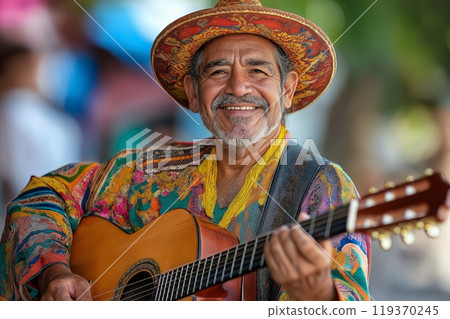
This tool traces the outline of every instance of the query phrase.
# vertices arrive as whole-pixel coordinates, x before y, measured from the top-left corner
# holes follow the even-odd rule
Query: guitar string
[[[233,278],[241,274],[236,270],[239,268],[236,268],[231,272],[230,265],[230,261],[224,265],[227,272],[228,277],[228,269],[230,272],[230,276]],[[318,229],[317,233],[324,233],[326,228],[324,224],[320,225],[320,222]],[[241,264],[242,262],[243,253],[241,253],[243,249],[241,245],[238,256],[240,257],[235,259],[239,260]],[[209,280],[207,279],[202,282],[200,282],[198,291],[202,287],[206,287]],[[256,245],[259,246],[257,255],[263,250],[264,245],[264,241],[261,241],[261,245]],[[210,266],[209,261],[205,259],[202,263],[203,263],[202,269],[206,267],[206,266]],[[181,280],[185,281],[187,279],[183,275],[179,278],[175,278],[175,280]],[[166,283],[169,287],[173,287],[174,281],[170,281]],[[251,242],[249,250],[251,249],[255,242]],[[245,269],[252,270],[248,268],[248,259]],[[191,290],[191,286],[187,287],[187,291]],[[213,263],[212,267],[216,267],[218,265]],[[175,294],[178,295],[179,291],[176,291]],[[213,278],[213,284],[215,282]],[[196,287],[192,287],[196,290]],[[204,285],[206,280],[206,285]],[[345,220],[344,222],[343,224],[345,224]],[[341,225],[336,225],[339,226]],[[188,295],[190,294],[185,294]]]
[[[188,274],[186,270],[185,273],[187,273],[179,278],[175,278],[164,284],[173,287],[174,282],[180,282],[180,280],[186,281]],[[210,256],[202,260],[197,260],[185,265],[187,270],[190,265],[192,269],[196,264],[201,264],[202,262],[205,267],[207,263],[207,259],[211,257]],[[156,275],[151,278],[146,278],[133,283],[134,284],[145,281],[150,279],[153,281],[149,284],[152,284],[154,279],[158,279],[159,276],[164,275],[169,273],[171,271]],[[224,272],[228,268],[230,261],[226,261],[218,263],[214,263],[213,259],[213,264],[208,266],[215,267],[221,265],[225,266]],[[316,221],[319,220],[319,222],[316,222],[316,229],[318,229],[322,226],[326,225],[326,223],[320,223],[322,220],[326,220],[320,216],[329,215],[327,214],[317,216]],[[304,227],[306,231],[306,228],[310,222],[309,220],[302,222],[303,229]],[[125,299],[132,298],[146,291],[144,290],[135,295],[131,295]],[[148,284],[145,285],[126,292],[127,295],[132,291],[140,289]],[[152,294],[157,287],[153,287],[149,289],[147,291]],[[236,249],[239,251],[242,246],[236,246],[230,249]],[[203,286],[204,281],[199,283],[199,289]],[[122,289],[128,285],[123,286],[118,288],[110,291],[114,291],[118,289]],[[239,253],[239,258],[243,257],[243,253]],[[179,291],[177,289],[175,297],[178,296]],[[334,222],[335,224],[340,219],[336,218]],[[247,243],[252,245],[254,245],[254,241]],[[343,214],[336,213],[336,217]],[[194,276],[198,276],[199,274],[194,272]],[[192,288],[195,290],[196,289],[195,284]],[[187,293],[191,287],[187,287]],[[264,245],[260,245],[262,246],[258,250],[262,249]],[[99,296],[106,293],[103,293],[96,296]],[[320,229],[318,233],[322,232]],[[191,277],[192,275],[192,270],[191,268]],[[209,279],[205,282],[208,283]],[[262,240],[261,243],[265,243]],[[188,295],[190,294],[185,294]]]
[[[148,280],[150,278],[145,278],[140,280],[139,280],[132,283],[123,285],[107,291],[105,291],[94,296],[93,297],[93,298],[97,298],[100,296],[110,293],[114,293],[114,292],[125,288],[128,286],[134,285],[137,284],[142,283]],[[163,273],[159,275],[163,275],[165,273]],[[133,289],[129,291],[132,291],[136,289]],[[139,289],[138,287],[137,289]]]
[[[152,287],[149,289],[140,291],[133,295],[130,295],[125,298],[120,300],[126,301],[127,300],[132,300],[137,297],[141,298],[143,293],[149,293],[149,295],[153,295],[154,291],[158,287]],[[178,283],[181,281],[186,281],[188,274],[185,274],[185,276],[180,276],[180,278],[176,278],[168,282],[164,284],[173,288],[173,283]],[[187,265],[188,266],[192,264],[191,268],[195,268],[197,263],[203,264],[202,270],[207,264],[207,258],[199,261],[198,260],[192,263]],[[227,268],[226,266],[230,264],[230,261],[226,262],[226,261],[218,263],[213,263],[212,268],[221,265],[221,264]],[[199,283],[199,290],[201,290],[200,287],[202,287],[206,280],[206,285],[209,281],[209,279],[205,279]],[[143,286],[133,289],[133,291],[138,290],[147,285],[143,285]],[[179,295],[178,288],[175,293],[175,297]],[[191,288],[190,284],[187,288],[187,292]],[[197,285],[194,285],[192,288],[195,290]],[[241,257],[244,255],[240,254],[238,255]],[[258,250],[262,250],[263,244],[262,247]],[[146,284],[148,285],[153,284],[152,283]],[[189,292],[186,296],[190,295]],[[177,299],[177,298],[169,298],[172,299]],[[127,291],[127,294],[131,291]],[[162,275],[168,273],[163,273]],[[149,280],[150,278],[145,279]],[[180,298],[183,296],[179,296],[181,297],[177,297]]]
[[[153,277],[152,278],[148,278],[132,283],[134,284],[148,280],[152,279],[150,283],[134,289],[130,290],[124,293],[129,296],[121,300],[126,300],[137,297],[142,298],[141,294],[148,292],[153,296],[154,290],[158,287],[153,287],[147,290],[141,291],[139,293],[132,295],[134,294],[128,295],[133,291],[138,290],[142,290],[143,287],[153,284]],[[192,265],[191,269],[195,267],[197,263],[202,264],[203,262],[203,266],[206,266],[208,261],[206,260],[211,257],[211,256],[201,260],[197,260],[191,263],[186,265],[186,275],[187,275],[188,266]],[[164,284],[173,287],[174,282],[180,282],[181,280],[186,281],[186,276],[180,276],[180,278],[176,278]],[[230,262],[226,262],[214,263],[213,259],[213,264],[208,267],[216,267],[222,264],[225,267],[225,271],[228,267]],[[187,287],[185,296],[188,296],[190,294],[188,292],[191,287]],[[175,298],[171,299],[178,299],[176,298],[179,294],[178,288],[175,294]],[[199,283],[199,290],[203,285],[204,281]],[[157,280],[157,277],[164,274],[167,274],[171,271],[155,276]],[[242,246],[236,246],[236,248],[239,252],[239,247],[242,248]],[[239,253],[239,258],[243,257],[243,254]],[[263,246],[257,249],[261,251],[264,245],[260,245]],[[249,244],[254,245],[254,242],[249,242]],[[195,284],[192,288],[195,290],[196,289]],[[206,281],[208,284],[209,278]],[[262,240],[261,243],[265,243]],[[181,295],[179,298],[183,297]],[[126,285],[121,287],[125,287]],[[323,222],[322,225],[323,227]],[[172,293],[173,295],[173,290]]]
[[[178,267],[176,268],[178,269],[186,266],[187,271],[191,265],[190,272],[185,271],[185,274],[180,275],[179,278],[175,278],[165,283],[165,286],[173,287],[173,283],[177,283],[181,280],[186,281],[188,276],[198,276],[200,273],[191,270],[198,264],[202,264],[206,267],[207,259],[213,257],[209,256],[204,259],[194,261]],[[127,291],[126,294],[136,290],[141,290],[142,287],[156,283],[160,276],[168,274],[174,270],[169,270],[169,271],[155,275],[149,278],[142,279],[131,284],[127,284],[97,295],[92,298],[96,298],[99,296],[125,288],[128,286],[137,284],[148,280],[152,280],[149,284]],[[326,227],[329,214],[322,214],[315,217],[314,222],[314,228],[313,237],[317,236],[321,233],[325,231],[322,227]],[[334,211],[334,217],[332,222],[335,227],[337,222],[342,221],[342,217],[347,217],[347,205]],[[207,265],[210,267],[215,267],[224,266],[223,272],[230,266],[231,261],[225,260],[218,263],[213,260],[212,265]],[[157,284],[148,289],[126,298],[134,297],[145,292],[149,292],[152,296],[158,287]],[[303,229],[308,232],[312,219],[308,219],[300,223]],[[238,245],[228,250],[237,249],[239,253],[236,258],[241,260],[245,256],[238,250],[243,250],[242,245]],[[194,284],[187,287],[187,293],[191,287],[195,290],[197,285]],[[252,249],[249,249],[249,251],[253,249],[255,240],[250,241],[247,245],[252,245]],[[260,241],[262,247],[257,250],[263,249],[265,243],[264,241]],[[198,286],[200,288],[204,282],[200,282]],[[175,294],[175,298],[178,294],[178,288]],[[270,237],[270,234],[269,234],[258,239],[268,236]],[[220,253],[216,253],[214,256],[218,255]],[[161,288],[165,291],[167,289]],[[255,246],[258,247],[259,243]]]
[[[173,285],[176,281],[180,285],[180,281],[186,281],[186,276],[180,276],[180,278],[173,278],[175,279],[164,284],[172,287],[172,291],[166,289],[163,293],[163,298],[160,300],[175,300],[189,295],[196,291],[201,290],[201,288],[205,282],[205,281],[199,283],[198,290],[196,285],[192,286],[192,291],[190,294],[191,285],[188,286],[185,294],[180,294],[179,290],[173,290]],[[132,290],[124,293],[125,298],[122,298],[123,301],[130,300],[135,300],[139,298],[143,298],[145,296],[154,296],[154,290],[158,288],[153,285],[153,279],[147,284]],[[170,298],[164,296],[169,293],[176,294]],[[142,288],[149,285],[153,286],[150,288],[146,290],[142,290]],[[205,289],[208,285],[209,279],[206,280]],[[131,292],[136,290],[140,290],[134,294],[130,294]],[[207,262],[205,261],[201,262],[206,267]],[[233,278],[240,275],[238,272]],[[224,264],[229,266],[229,262]],[[191,267],[191,268],[195,267],[195,264]],[[233,274],[237,272],[233,270]],[[262,250],[262,246],[261,248],[258,250]],[[152,278],[148,278],[147,281]],[[214,285],[215,283],[213,279]]]
[[[123,285],[111,290],[103,292],[102,293],[95,296],[92,298],[95,298],[102,295],[122,289],[126,288],[126,287],[134,284],[141,283],[150,279],[151,278],[145,278],[140,280],[136,281],[131,284],[127,284]],[[206,259],[212,257],[210,256],[202,260],[196,260],[179,267],[178,268],[184,267],[189,268],[189,266],[192,273],[192,268],[193,268],[199,263],[200,263]],[[159,277],[167,274],[171,272],[173,270],[170,270],[170,271],[154,275],[151,279],[153,280],[153,278],[157,280],[158,278]],[[226,261],[222,259],[219,263],[215,262],[214,264],[213,262],[213,267],[215,267],[221,265],[226,265]],[[229,249],[234,249],[239,246],[235,246]],[[170,281],[168,282],[172,284],[174,280]],[[181,279],[186,279],[186,276]]]
[[[144,293],[149,292],[153,293],[153,288],[141,291],[141,289],[147,286],[152,285],[153,285],[153,281],[150,282],[141,286],[128,291],[123,294],[124,295],[128,296],[126,297],[121,299],[121,301],[129,301],[136,300],[136,298],[135,297],[144,292]],[[135,294],[130,295],[129,296],[130,292],[134,292],[137,290],[139,291]]]

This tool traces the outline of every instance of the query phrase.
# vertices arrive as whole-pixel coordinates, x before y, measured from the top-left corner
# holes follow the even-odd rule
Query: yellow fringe
[[[259,186],[254,182],[257,181],[260,174],[264,167],[274,160],[278,161],[286,143],[286,129],[284,125],[282,125],[278,137],[272,142],[270,147],[254,166],[251,168],[246,177],[243,185],[238,194],[232,201],[218,225],[224,228],[228,227],[232,219],[238,215],[250,204],[249,201],[252,188]],[[199,167],[199,171],[204,177],[204,184],[205,190],[203,195],[201,198],[203,207],[207,215],[211,218],[213,218],[214,210],[216,204],[217,196],[216,184],[217,182],[217,163],[215,150],[214,149],[210,156],[201,163]]]

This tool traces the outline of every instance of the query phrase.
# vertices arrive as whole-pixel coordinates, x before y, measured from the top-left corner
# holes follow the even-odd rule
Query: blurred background
[[[200,0],[76,0],[0,0],[0,230],[3,226],[6,204],[25,186],[31,175],[41,175],[67,163],[84,160],[102,162],[125,147],[127,139],[145,128],[165,134],[179,140],[208,137],[209,133],[200,125],[200,118],[176,105],[152,80],[149,53],[154,38],[171,21],[189,12],[214,5],[216,1]],[[421,176],[428,166],[450,177],[450,2],[446,0],[423,1],[419,0],[265,0],[262,4],[302,15],[321,26],[335,44],[338,58],[338,69],[335,79],[327,92],[311,106],[288,117],[287,124],[292,136],[302,143],[307,138],[313,139],[322,155],[341,164],[353,179],[362,195],[372,186],[382,188],[385,181],[402,182],[407,175]],[[439,239],[430,239],[418,231],[414,245],[406,246],[396,237],[389,252],[381,252],[377,242],[373,241],[373,259],[370,282],[372,297],[376,300],[450,300],[450,225],[444,222]]]

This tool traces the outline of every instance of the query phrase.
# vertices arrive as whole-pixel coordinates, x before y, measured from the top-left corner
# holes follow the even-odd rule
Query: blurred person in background
[[[78,121],[83,126],[90,107],[88,100],[98,80],[98,65],[99,61],[98,48],[88,38],[84,29],[84,16],[73,1],[46,0],[46,8],[53,32],[53,41],[49,42],[43,50],[44,54],[39,66],[38,80],[40,90],[56,104],[61,106],[64,110]]]
[[[134,64],[120,56],[109,47],[101,46],[103,40],[96,39],[93,35],[88,33],[90,25],[81,9],[72,1],[47,0],[47,5],[52,24],[56,34],[56,40],[49,48],[40,64],[39,71],[39,87],[51,100],[60,105],[79,122],[83,130],[84,139],[83,150],[83,159],[103,161],[125,148],[126,140],[146,127],[159,131],[170,136],[174,136],[174,113],[177,107],[175,102],[161,90],[155,82]],[[126,11],[123,11],[121,18],[127,18]],[[108,36],[107,40],[117,45]]]
[[[1,212],[1,220],[3,221],[5,204],[13,198],[27,183],[32,175],[42,175],[65,163],[76,162],[81,159],[81,131],[75,120],[42,96],[36,85],[36,73],[40,55],[29,48],[24,44],[18,43],[5,37],[0,37],[0,180],[3,200]]]

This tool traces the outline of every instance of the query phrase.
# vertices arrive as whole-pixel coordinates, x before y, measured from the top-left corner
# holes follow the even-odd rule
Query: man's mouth
[[[249,110],[253,110],[257,108],[256,106],[244,106],[240,107],[234,106],[224,106],[226,107],[221,107],[222,109],[231,110],[239,110],[237,111],[243,110],[241,111]]]
[[[239,97],[237,97],[231,94],[224,94],[216,97],[213,101],[211,106],[213,110],[221,110],[229,112],[235,115],[252,115],[254,110],[260,109],[264,111],[269,108],[267,100],[263,98],[255,97],[250,95],[246,95]]]

